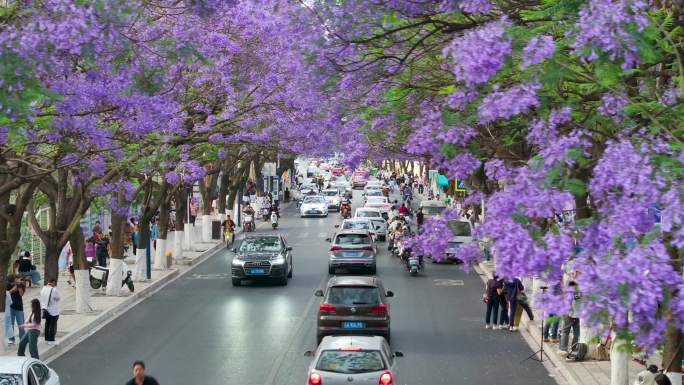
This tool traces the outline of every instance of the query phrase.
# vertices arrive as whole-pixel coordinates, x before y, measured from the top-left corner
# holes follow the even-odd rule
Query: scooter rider
[[[340,208],[340,212],[342,216],[346,218],[346,215],[350,213],[351,211],[351,206],[349,200],[346,199],[341,203]]]
[[[399,214],[404,216],[409,215],[410,211],[409,210],[406,206],[405,203],[402,203],[399,209]]]
[[[252,221],[253,222],[249,223],[246,221],[245,220],[245,225],[255,226],[254,225],[254,217],[255,211],[254,209],[249,202],[243,207],[243,210],[242,210],[245,215],[246,216],[250,216],[252,217]]]

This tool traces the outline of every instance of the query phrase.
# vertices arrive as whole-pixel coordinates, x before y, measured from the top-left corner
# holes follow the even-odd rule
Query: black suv
[[[231,249],[235,254],[231,263],[231,274],[233,286],[240,286],[242,280],[249,279],[263,279],[276,280],[282,285],[287,285],[288,279],[292,277],[293,269],[293,264],[291,252],[292,247],[287,246],[287,243],[282,235],[268,234],[253,234],[245,236],[238,247]]]

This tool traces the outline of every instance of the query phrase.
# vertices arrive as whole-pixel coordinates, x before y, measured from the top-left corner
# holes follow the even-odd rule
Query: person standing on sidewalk
[[[7,286],[7,291],[11,300],[8,309],[6,303],[5,328],[5,335],[8,336],[8,344],[15,344],[14,331],[14,323],[16,322],[19,327],[19,338],[22,339],[26,332],[20,327],[24,322],[24,311],[22,299],[25,291],[25,287],[21,282],[21,278],[17,276],[10,276],[8,285]]]
[[[105,236],[101,233],[95,233],[93,236],[96,246],[96,256],[98,265],[102,267],[107,267],[107,260],[109,257],[108,247],[110,242],[109,238]]]
[[[503,278],[498,280],[498,287],[496,288],[496,292],[498,296],[500,308],[501,308],[499,320],[499,329],[506,330],[509,323],[508,312],[508,303],[506,299],[506,294],[504,288],[504,282]]]
[[[505,283],[505,291],[506,299],[509,305],[509,331],[516,331],[515,318],[517,307],[518,304],[525,310],[531,322],[534,320],[533,314],[526,300],[526,296],[524,293],[524,287],[520,279],[514,277],[514,279]]]
[[[145,365],[143,361],[135,361],[133,364],[133,378],[125,384],[128,385],[159,385],[156,379],[150,376],[145,376]]]
[[[138,244],[140,236],[140,232],[138,224],[135,218],[130,218],[131,234],[131,241],[133,249],[133,255],[135,256],[137,253]]]
[[[559,349],[559,355],[566,355],[571,352],[574,346],[579,342],[580,332],[580,319],[576,316],[577,312],[577,305],[580,295],[576,281],[570,281],[569,284],[570,289],[574,291],[573,296],[570,313],[565,317],[563,319]],[[569,338],[571,330],[573,335],[571,343],[569,345]]]
[[[19,325],[20,329],[26,330],[18,346],[18,356],[24,356],[27,343],[29,347],[30,356],[35,359],[39,359],[38,349],[37,345],[41,327],[41,307],[39,299],[33,299],[31,302],[31,307],[32,311],[26,323]]]
[[[499,296],[496,290],[502,287],[497,274],[493,274],[493,277],[487,281],[483,295],[483,299],[486,305],[485,328],[490,328],[490,320],[492,321],[491,326],[494,331],[499,328],[497,321],[499,308]]]
[[[45,318],[45,340],[48,345],[55,345],[56,343],[55,338],[57,330],[57,323],[60,312],[60,307],[59,303],[61,298],[59,291],[57,288],[57,283],[55,279],[50,279],[47,286],[43,287],[40,294],[41,303],[43,304],[43,318]]]

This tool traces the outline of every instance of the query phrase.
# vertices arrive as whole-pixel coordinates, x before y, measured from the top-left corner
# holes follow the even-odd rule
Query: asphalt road
[[[146,362],[149,374],[157,378],[161,385],[201,384],[214,385],[301,385],[306,383],[306,371],[310,358],[304,356],[305,351],[315,349],[315,322],[318,300],[312,293],[327,281],[327,244],[324,239],[341,219],[335,212],[327,218],[299,218],[293,205],[282,216],[280,230],[294,249],[294,276],[286,287],[263,284],[232,287],[229,274],[230,252],[220,252],[97,332],[51,363],[65,385],[124,384],[131,376],[131,363],[140,358]],[[549,385],[555,383],[541,364],[533,361],[520,362],[532,352],[518,333],[484,330],[484,306],[481,301],[482,281],[476,273],[465,274],[456,266],[426,264],[426,269],[419,277],[410,277],[395,257],[390,256],[381,242],[377,275],[383,279],[386,288],[395,292],[391,305],[393,349],[406,354],[398,362],[395,384],[419,385],[436,384],[466,384]]]

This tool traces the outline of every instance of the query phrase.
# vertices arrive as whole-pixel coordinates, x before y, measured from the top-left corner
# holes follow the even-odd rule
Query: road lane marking
[[[434,279],[434,285],[437,286],[443,287],[460,286],[464,286],[464,282],[463,280],[451,279]]]
[[[225,279],[227,278],[231,275],[227,273],[218,273],[214,274],[193,274],[186,278],[187,279],[207,280],[216,279]]]
[[[277,356],[273,366],[264,384],[265,385],[273,385],[276,383],[276,379],[283,365],[286,356],[290,348],[302,330],[303,325],[305,324],[306,318],[314,304],[318,301],[318,297],[315,297],[312,292],[310,299],[300,317],[298,322],[293,329],[295,331],[287,342],[283,351]],[[322,289],[328,277],[328,276],[324,274],[316,289]]]

